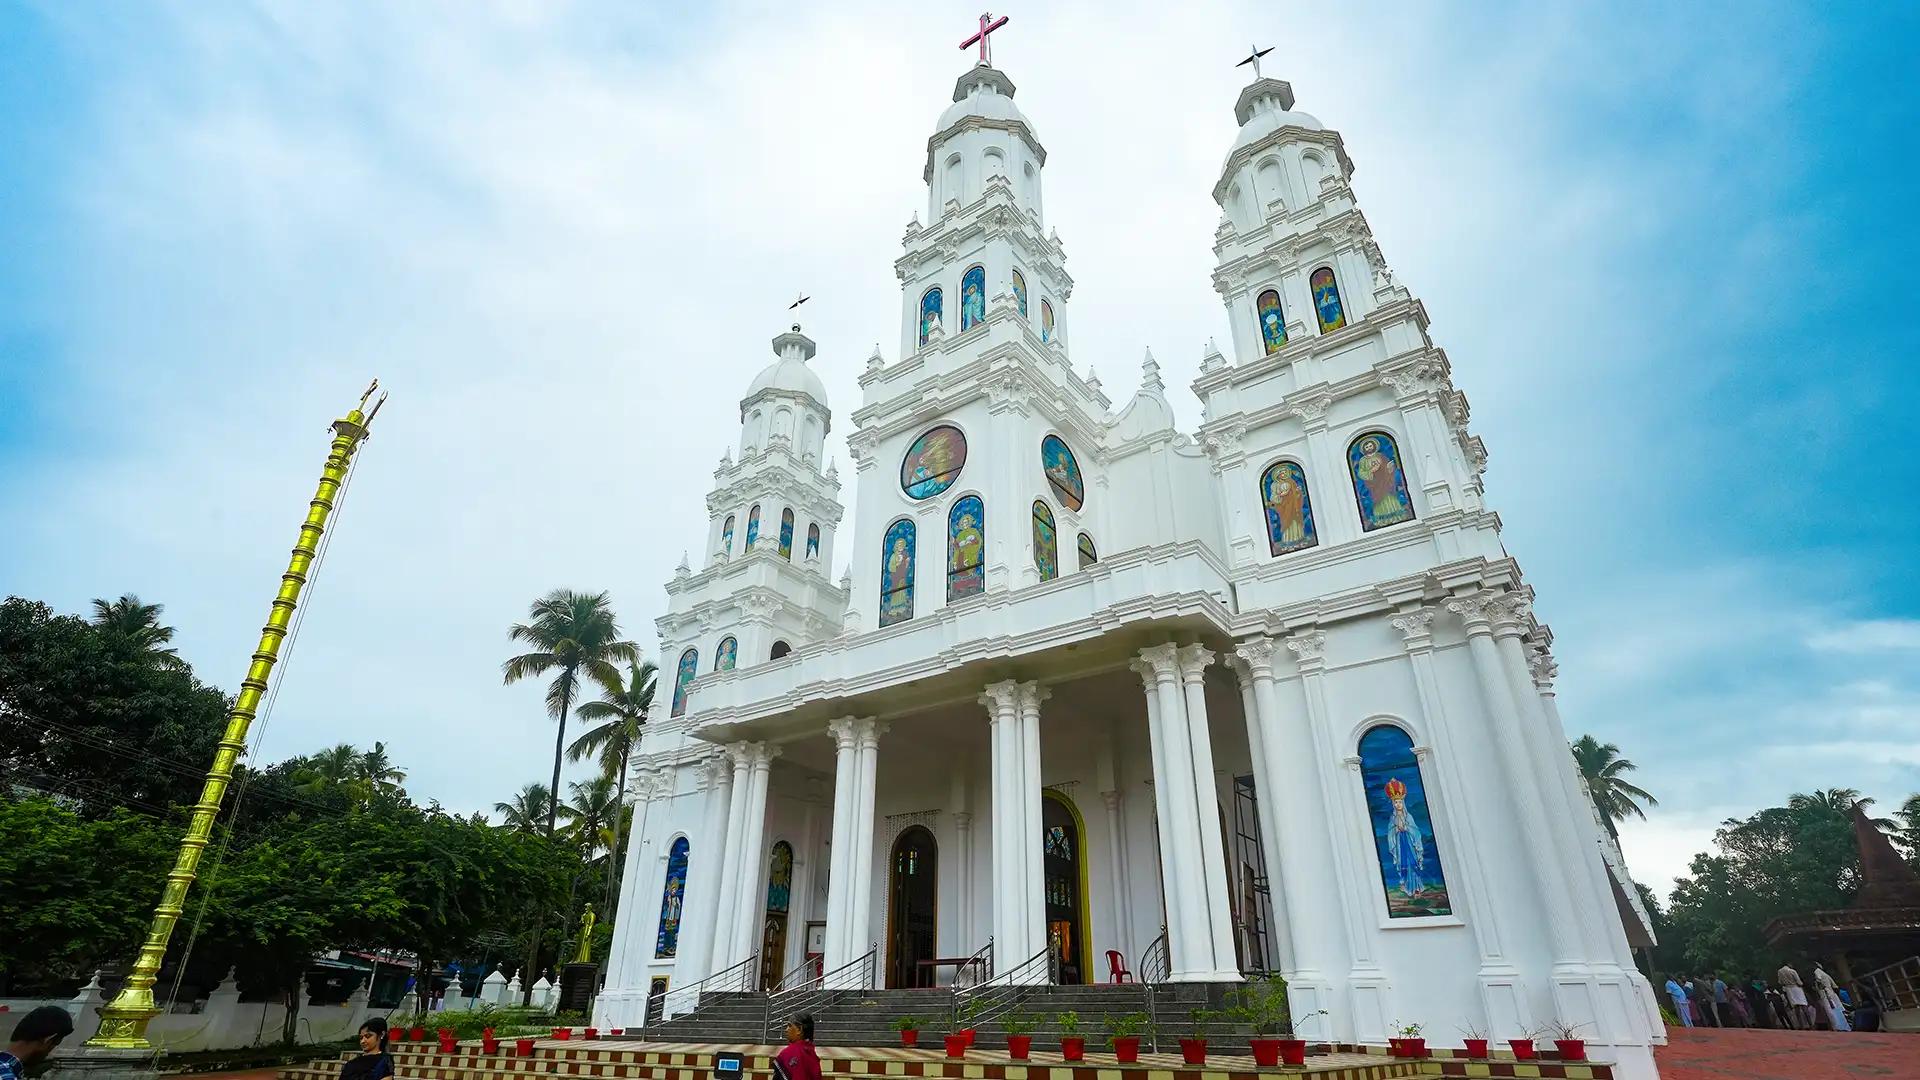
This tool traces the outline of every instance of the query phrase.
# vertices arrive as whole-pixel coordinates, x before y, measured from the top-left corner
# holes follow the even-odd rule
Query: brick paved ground
[[[1920,1034],[1871,1034],[1729,1029],[1670,1029],[1669,1044],[1657,1051],[1657,1061],[1663,1080],[1889,1080],[1920,1080]]]

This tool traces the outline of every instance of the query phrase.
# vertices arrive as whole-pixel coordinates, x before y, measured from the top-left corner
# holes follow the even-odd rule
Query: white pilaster
[[[1189,951],[1174,948],[1175,939],[1184,936],[1183,904],[1187,893],[1177,885],[1181,880],[1173,849],[1176,836],[1168,834],[1167,794],[1171,784],[1167,755],[1163,747],[1163,725],[1160,714],[1157,676],[1153,664],[1141,657],[1128,665],[1142,680],[1149,738],[1153,791],[1152,813],[1158,824],[1159,883],[1166,915],[1171,977],[1178,978],[1184,975]]]
[[[767,802],[769,793],[771,761],[781,752],[762,743],[752,743],[749,750],[751,788],[744,809],[746,819],[738,875],[739,886],[733,923],[731,952],[736,961],[757,954],[764,910],[763,880],[767,869],[764,852]]]
[[[1021,751],[1018,684],[1010,680],[989,685],[978,699],[989,714],[991,749],[991,776],[993,932],[995,973],[1009,970],[1031,956],[1023,930],[1027,914],[1025,885],[1026,865],[1019,846],[1025,815],[1024,802],[1020,796]]]
[[[1030,682],[1019,684],[1021,806],[1023,811],[1023,833],[1017,837],[1015,850],[1024,857],[1024,894],[1026,901],[1025,927],[1029,935],[1026,955],[1030,957],[1050,946],[1045,917],[1043,825],[1043,788],[1039,725],[1040,704],[1051,694],[1044,686]],[[1035,972],[1035,980],[1043,979],[1045,974]]]
[[[886,726],[877,720],[867,719],[856,724],[857,750],[858,815],[854,820],[856,862],[852,876],[855,880],[852,949],[848,959],[856,959],[865,954],[878,938],[872,923],[871,912],[875,888],[873,855],[876,823],[877,755],[878,738],[886,731]]]
[[[747,743],[736,743],[727,747],[731,768],[731,780],[724,842],[713,855],[722,865],[718,891],[715,897],[715,913],[711,937],[709,974],[716,973],[740,961],[743,957],[731,955],[733,937],[732,928],[739,889],[739,852],[742,847],[747,815],[745,808],[751,784],[751,761],[746,751]]]
[[[853,825],[857,811],[856,785],[857,769],[855,718],[846,717],[829,722],[827,730],[835,745],[835,778],[826,924],[826,938],[822,964],[826,972],[838,968],[853,956],[850,943],[853,933],[851,900],[852,893]]]
[[[1169,932],[1170,959],[1174,981],[1210,981],[1215,972],[1207,889],[1200,876],[1204,873],[1201,851],[1200,810],[1195,786],[1185,704],[1179,677],[1178,647],[1171,643],[1142,650],[1139,657],[1152,665],[1159,726],[1159,756],[1165,758],[1164,789],[1156,783],[1156,806],[1160,812],[1161,844],[1173,854],[1174,874],[1168,889],[1181,891],[1178,919],[1179,933]],[[1156,769],[1156,781],[1161,779],[1160,769]]]
[[[1232,880],[1225,860],[1217,779],[1214,768],[1204,682],[1205,669],[1213,663],[1216,654],[1197,644],[1181,648],[1178,654],[1197,807],[1196,823],[1200,829],[1201,879],[1204,883],[1212,957],[1212,978],[1223,981],[1238,981],[1240,977],[1236,951],[1231,901],[1228,893]]]

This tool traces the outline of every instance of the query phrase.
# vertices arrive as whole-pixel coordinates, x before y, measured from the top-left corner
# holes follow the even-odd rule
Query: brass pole
[[[378,385],[376,379],[353,410],[331,425],[334,435],[324,469],[259,642],[229,717],[200,797],[194,807],[173,869],[168,873],[150,928],[125,986],[101,1012],[101,1025],[86,1046],[119,1049],[151,1049],[145,1030],[159,1010],[152,989],[202,855],[211,840],[214,823],[286,635],[299,598],[312,573],[322,535],[338,500],[351,460],[385,396],[368,411],[367,404]]]

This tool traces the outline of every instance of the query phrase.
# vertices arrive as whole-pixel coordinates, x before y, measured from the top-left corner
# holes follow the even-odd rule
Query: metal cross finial
[[[1256,81],[1262,77],[1260,63],[1261,58],[1273,51],[1273,46],[1262,50],[1256,45],[1251,47],[1250,55],[1236,64],[1236,66],[1245,66],[1252,64]]]
[[[979,64],[985,65],[990,63],[989,42],[989,35],[1007,24],[1009,17],[1003,16],[995,20],[991,13],[982,13],[979,19],[979,30],[962,42],[959,47],[963,50],[978,44],[979,48]]]
[[[794,310],[808,301],[811,297],[803,293],[798,295],[797,299],[789,305],[789,310]]]

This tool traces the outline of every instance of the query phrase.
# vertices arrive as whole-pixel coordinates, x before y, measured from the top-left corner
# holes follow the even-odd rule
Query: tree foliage
[[[1588,733],[1572,743],[1571,748],[1577,767],[1609,833],[1617,836],[1616,824],[1630,816],[1645,819],[1644,807],[1658,806],[1658,801],[1653,795],[1625,779],[1625,773],[1637,770],[1636,764],[1620,755],[1618,746],[1611,743],[1602,744]]]

